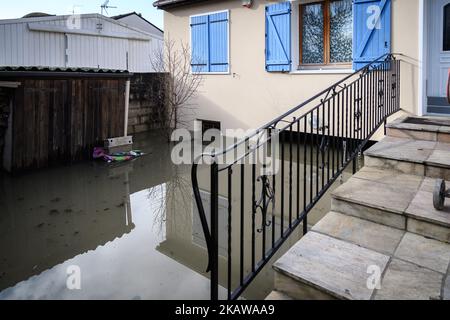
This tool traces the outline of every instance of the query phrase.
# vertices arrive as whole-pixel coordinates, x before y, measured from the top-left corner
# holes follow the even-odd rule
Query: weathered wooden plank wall
[[[61,80],[57,79],[43,80],[26,78],[18,80],[23,84],[16,91],[13,113],[13,136],[12,167],[13,171],[34,168],[40,168],[59,163],[68,163],[91,158],[93,146],[100,145],[103,140],[112,137],[124,136],[125,98],[125,79],[77,79]]]

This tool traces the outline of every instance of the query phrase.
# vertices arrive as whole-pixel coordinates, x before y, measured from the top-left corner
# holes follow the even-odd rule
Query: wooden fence
[[[12,171],[33,168],[40,168],[59,163],[69,163],[80,160],[91,158],[93,147],[100,144],[105,138],[123,136],[124,132],[125,100],[125,85],[126,79],[103,79],[85,78],[63,79],[35,79],[25,78],[16,80],[21,82],[21,86],[16,89],[13,108],[12,161]]]

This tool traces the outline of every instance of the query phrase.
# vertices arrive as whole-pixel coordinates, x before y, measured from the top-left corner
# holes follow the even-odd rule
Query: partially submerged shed
[[[126,132],[126,85],[132,74],[126,71],[72,68],[0,67],[0,153],[3,148],[3,168],[9,171],[17,171],[34,168],[42,168],[54,164],[69,163],[90,158],[93,147],[101,144],[107,138],[124,136]]]

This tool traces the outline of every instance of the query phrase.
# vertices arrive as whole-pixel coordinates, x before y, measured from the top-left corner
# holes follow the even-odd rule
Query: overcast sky
[[[70,14],[75,10],[76,13],[101,13],[100,7],[106,0],[15,0],[0,0],[1,9],[0,12],[0,19],[6,19],[19,18],[31,12],[42,12],[59,15]],[[118,7],[108,9],[107,17],[135,11],[142,14],[148,20],[163,29],[163,12],[154,8],[152,4],[155,0],[110,0],[109,5]]]

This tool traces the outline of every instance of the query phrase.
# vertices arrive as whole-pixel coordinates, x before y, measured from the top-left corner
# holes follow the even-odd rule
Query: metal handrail
[[[390,54],[384,54],[375,60],[369,63],[365,66],[350,74],[345,77],[302,103],[291,109],[282,115],[256,130],[251,134],[243,138],[232,146],[228,147],[221,151],[212,153],[203,153],[199,155],[194,159],[194,163],[198,162],[202,158],[206,156],[214,158],[215,157],[226,154],[228,152],[234,150],[244,143],[248,142],[252,138],[261,132],[269,128],[274,126],[287,117],[297,111],[301,108],[307,105],[321,96],[330,92],[344,82],[349,79],[353,77],[359,73],[369,69],[369,68],[378,63],[382,62],[391,57],[393,57],[400,54],[388,53]]]
[[[396,59],[395,54],[385,54],[347,76],[268,123],[229,147],[209,153],[203,153],[195,158],[191,173],[194,197],[197,205],[208,252],[208,261],[207,272],[211,271],[211,299],[218,299],[218,196],[219,173],[228,171],[229,215],[228,235],[229,239],[228,254],[228,299],[235,299],[240,295],[298,225],[303,224],[303,232],[307,233],[307,215],[347,166],[357,156],[373,134],[381,125],[386,123],[386,118],[400,109],[400,61]],[[269,206],[275,207],[275,188],[276,176],[266,176],[256,177],[254,163],[252,168],[252,272],[244,277],[242,256],[243,246],[241,238],[241,247],[240,286],[234,291],[231,286],[231,207],[233,168],[236,164],[269,143],[274,136],[282,133],[290,135],[289,187],[289,228],[284,230],[284,181],[281,186],[281,225],[280,238],[276,239],[274,231],[275,218],[272,211],[272,224],[266,220]],[[206,156],[212,159],[211,169],[211,219],[209,227],[200,193],[197,175],[199,161]],[[297,215],[296,219],[292,222],[292,208],[294,184],[293,179],[293,157],[292,150],[294,129],[298,135],[304,135],[304,185],[300,186],[300,155],[299,148],[301,138],[297,137]],[[220,169],[216,161],[218,157],[236,149],[269,129],[279,131],[262,141],[260,136],[253,147],[248,146],[248,150],[235,161]],[[255,258],[255,214],[261,210],[263,226],[257,230],[265,233],[262,238],[262,260],[256,263]],[[322,97],[321,101],[298,117],[294,117],[291,121],[286,119],[297,111]],[[266,226],[272,228],[272,248],[266,251]],[[306,162],[306,145],[310,145],[311,166],[308,173]],[[256,202],[255,187],[256,183],[261,183],[261,198]],[[241,194],[244,189],[244,165],[241,165]],[[241,198],[241,229],[245,215],[243,207],[244,200]],[[284,177],[284,144],[282,144],[282,177]],[[303,192],[303,210],[300,210],[300,188]],[[344,99],[345,101],[345,135],[343,122],[340,133],[339,123],[344,121]],[[313,189],[313,165],[316,165],[315,186]],[[313,144],[317,145],[315,164],[313,154]],[[339,154],[342,141],[344,155]],[[354,76],[359,76],[349,83],[345,83]],[[333,115],[333,122],[329,122],[331,111]],[[287,123],[278,129],[278,123]],[[314,128],[314,115],[318,125]],[[332,155],[332,171],[330,164],[330,155]],[[308,175],[310,182],[307,187],[306,180]],[[318,127],[321,116],[323,125]],[[322,163],[319,163],[319,153],[322,157]],[[319,175],[321,179],[321,187],[319,190]],[[307,201],[307,190],[311,198]],[[338,161],[335,168],[335,155]],[[328,120],[325,114],[328,110]],[[335,105],[337,99],[337,111]]]

